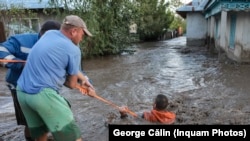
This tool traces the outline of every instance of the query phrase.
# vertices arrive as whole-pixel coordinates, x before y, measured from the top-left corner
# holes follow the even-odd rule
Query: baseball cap
[[[63,24],[72,25],[74,26],[83,28],[84,32],[89,36],[91,37],[93,36],[89,31],[87,28],[86,24],[85,23],[79,16],[75,15],[69,15],[68,17],[67,15],[63,21]]]

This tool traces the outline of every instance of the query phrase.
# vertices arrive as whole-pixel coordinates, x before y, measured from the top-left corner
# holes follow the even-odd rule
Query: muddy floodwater
[[[186,37],[180,37],[174,39],[156,42],[152,42],[142,43],[134,45],[135,54],[124,54],[117,56],[100,57],[84,60],[83,66],[94,86],[98,95],[110,101],[119,106],[125,105],[134,112],[141,112],[152,109],[153,98],[158,94],[164,94],[169,97],[170,104],[168,109],[175,112],[177,116],[175,124],[179,125],[190,124],[216,124],[235,125],[242,124],[240,125],[250,124],[250,88],[249,84],[250,80],[250,65],[233,63],[225,59],[221,61],[218,56],[209,54],[205,47],[186,47]],[[83,95],[77,90],[63,88],[61,94],[69,100],[72,106],[72,111],[81,130],[84,141],[108,141],[108,123],[123,124],[151,124],[146,121],[129,116],[127,119],[120,119],[118,110],[112,106],[105,103],[97,99]],[[11,95],[5,84],[4,80],[6,69],[0,67],[0,137],[5,141],[24,141],[23,132],[23,126],[17,126],[16,123]]]

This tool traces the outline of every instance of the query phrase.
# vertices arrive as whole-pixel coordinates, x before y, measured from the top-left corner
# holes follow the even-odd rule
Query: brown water
[[[167,95],[170,101],[169,110],[174,111],[177,116],[176,124],[250,124],[250,95],[249,93],[250,89],[249,85],[250,79],[250,65],[239,65],[225,61],[220,62],[217,56],[210,56],[205,47],[194,47],[187,49],[185,45],[186,37],[180,37],[175,39],[158,42],[141,43],[134,46],[136,50],[135,54],[125,54],[117,56],[102,57],[84,60],[84,68],[96,89],[98,95],[120,106],[125,105],[135,112],[141,112],[152,108],[153,99],[156,95],[161,93]],[[82,95],[79,91],[63,88],[62,93],[70,102],[77,122],[82,131],[82,136],[85,141],[108,141],[108,123],[123,124],[152,124],[141,119],[137,119],[130,116],[126,119],[120,119],[118,110],[111,106],[94,98]],[[0,68],[0,138],[9,141],[23,141],[23,127],[16,125],[12,100],[9,91],[5,85],[4,79],[6,69]]]

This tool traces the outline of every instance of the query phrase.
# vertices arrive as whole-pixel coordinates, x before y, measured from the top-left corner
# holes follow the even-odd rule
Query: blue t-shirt
[[[33,47],[27,59],[26,64],[20,77],[17,82],[20,89],[25,92],[31,94],[35,94],[40,92],[44,88],[51,88],[57,91],[62,87],[64,83],[66,78],[66,74],[72,75],[76,75],[79,71],[80,59],[81,53],[79,47],[74,44],[71,40],[61,33],[61,31],[54,30],[50,30],[45,33]]]

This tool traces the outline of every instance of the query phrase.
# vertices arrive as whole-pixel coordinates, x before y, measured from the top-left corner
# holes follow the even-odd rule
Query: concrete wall
[[[235,39],[235,45],[234,49],[230,49],[230,47],[227,52],[229,56],[229,57],[239,62],[250,62],[250,34],[249,36],[250,30],[250,12],[237,12],[236,28]],[[228,39],[229,41],[229,37],[228,35]]]
[[[214,15],[207,20],[208,22],[208,30],[209,28],[208,34],[210,45],[212,44],[212,40],[214,39],[214,41],[215,47],[221,51],[225,52],[226,56],[232,60],[239,62],[250,62],[250,34],[249,36],[250,30],[250,12],[246,12],[242,11],[238,12],[230,12],[222,11],[219,15],[217,20]],[[230,41],[231,20],[230,15],[232,14],[236,14],[236,23],[235,36],[234,40],[236,45],[232,48],[229,47]],[[218,35],[216,38],[215,36],[216,28],[218,31]],[[218,25],[216,25],[216,19],[218,23]]]
[[[195,13],[187,13],[187,32],[186,30],[187,44],[189,46],[203,46],[205,45],[207,30],[207,24],[206,20],[202,14],[198,12],[193,12]]]
[[[215,27],[215,18],[213,17],[211,17],[207,19],[207,38],[206,42],[207,48],[208,48],[210,52],[218,52],[215,50],[217,50],[215,46],[215,39],[214,35],[215,35],[214,33],[216,28]]]

